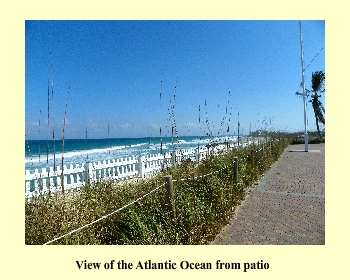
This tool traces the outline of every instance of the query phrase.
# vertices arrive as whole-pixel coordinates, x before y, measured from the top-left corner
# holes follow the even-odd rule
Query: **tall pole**
[[[305,82],[305,78],[304,71],[305,73],[304,62],[303,51],[302,32],[301,21],[299,20],[300,35],[300,39],[301,57],[302,75],[303,96],[304,110],[304,128],[305,126],[304,132],[305,148],[305,152],[308,152],[308,142],[307,123],[306,104],[306,97]]]
[[[238,113],[238,146],[240,143],[240,130],[239,132],[240,128],[239,115],[239,111]]]

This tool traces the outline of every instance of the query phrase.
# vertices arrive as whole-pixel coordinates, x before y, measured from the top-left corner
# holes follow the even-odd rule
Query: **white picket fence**
[[[122,180],[134,178],[144,178],[157,173],[162,169],[180,163],[185,160],[199,161],[206,157],[209,152],[205,146],[200,148],[177,151],[172,153],[158,154],[154,154],[138,157],[131,157],[120,159],[107,160],[90,163],[86,163],[71,165],[67,166],[63,164],[63,173],[61,166],[57,166],[55,171],[53,167],[30,170],[25,170],[25,197],[29,198],[43,194],[52,194],[58,191],[62,191],[62,179],[65,192],[81,188],[86,182],[95,182],[99,180]],[[224,148],[217,147],[210,152],[216,154],[222,152]]]
[[[99,180],[114,180],[116,181],[135,178],[144,178],[157,173],[161,170],[189,159],[192,161],[199,161],[205,158],[210,154],[217,155],[227,151],[228,147],[224,144],[209,148],[203,147],[183,150],[170,153],[160,154],[154,154],[138,157],[131,157],[120,159],[107,160],[90,163],[85,163],[67,166],[63,164],[63,173],[60,165],[56,167],[56,171],[52,166],[48,169],[44,168],[25,171],[25,198],[31,198],[41,194],[46,195],[50,193],[62,192],[62,179],[65,192],[80,188],[88,182],[95,182]],[[254,142],[243,143],[239,146],[244,147]],[[238,145],[233,145],[229,148],[234,148]]]

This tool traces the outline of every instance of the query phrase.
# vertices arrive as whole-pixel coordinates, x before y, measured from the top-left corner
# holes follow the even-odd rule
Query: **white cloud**
[[[120,125],[121,128],[126,129],[130,128],[133,126],[129,123],[124,123]]]
[[[158,126],[160,125],[152,124],[151,123],[151,128],[154,130],[159,130],[160,127]]]
[[[39,122],[37,121],[31,121],[30,124],[35,127],[38,127],[39,126]]]
[[[100,127],[100,125],[92,121],[94,120],[90,119],[87,121],[89,121],[88,126],[90,129],[98,129],[96,128]]]
[[[197,128],[198,126],[199,125],[191,122],[186,122],[187,127],[190,128]]]
[[[66,118],[65,123],[66,126],[70,124],[69,119],[67,119]],[[64,119],[63,119],[61,124],[63,125],[64,123]]]

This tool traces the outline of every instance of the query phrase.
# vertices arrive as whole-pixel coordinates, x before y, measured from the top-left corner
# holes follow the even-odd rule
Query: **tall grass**
[[[163,156],[163,151],[162,134],[162,126],[160,121],[159,138],[160,136],[160,152]],[[160,82],[160,99],[159,114],[161,120],[162,103],[162,79]]]
[[[62,150],[61,167],[61,178],[62,192],[64,195],[64,151],[65,132],[66,118],[68,103],[68,99],[70,91],[70,86],[69,84],[66,100],[64,115],[63,125],[62,132]]]
[[[255,153],[255,165],[253,166],[247,157],[253,148],[258,150],[258,146],[235,150],[219,156],[211,156],[199,163],[187,161],[175,167],[166,170],[150,178],[136,182],[130,181],[117,185],[111,181],[99,182],[84,186],[81,190],[63,195],[57,193],[53,196],[39,197],[25,203],[25,244],[43,244],[93,221],[124,206],[154,189],[164,183],[163,177],[171,174],[174,182],[175,211],[176,215],[174,221],[165,204],[166,189],[162,187],[142,200],[111,216],[77,232],[54,242],[53,244],[208,244],[233,215],[235,207],[240,204],[245,195],[246,189],[263,174],[264,174],[289,143],[280,141],[270,147],[266,144],[264,158],[261,152]],[[237,184],[233,184],[233,165],[211,175],[194,179],[193,178],[217,171],[231,164],[235,156],[242,159],[239,163],[239,179]],[[181,182],[182,178],[192,178]]]

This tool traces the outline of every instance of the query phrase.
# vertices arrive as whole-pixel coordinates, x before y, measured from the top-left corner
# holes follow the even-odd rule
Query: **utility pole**
[[[240,134],[239,136],[240,132],[239,130],[240,128],[239,115],[239,111],[238,113],[238,146],[240,143]]]
[[[305,152],[308,152],[308,142],[307,123],[306,104],[306,97],[305,82],[305,78],[304,71],[305,73],[304,62],[303,51],[302,32],[301,22],[299,19],[300,38],[301,57],[302,75],[303,96],[304,110],[304,132],[305,148]]]

